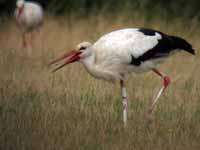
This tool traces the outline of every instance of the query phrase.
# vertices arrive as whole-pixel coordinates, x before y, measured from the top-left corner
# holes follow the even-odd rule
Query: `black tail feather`
[[[193,55],[195,55],[195,51],[190,43],[185,40],[185,39],[175,36],[170,36],[171,38],[175,49],[182,49],[192,54]]]

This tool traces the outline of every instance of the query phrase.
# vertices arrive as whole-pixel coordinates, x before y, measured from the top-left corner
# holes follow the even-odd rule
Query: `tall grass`
[[[172,57],[159,67],[165,73],[172,77],[172,83],[165,93],[160,99],[154,114],[155,117],[151,126],[147,127],[145,125],[143,116],[149,99],[154,89],[160,85],[160,79],[152,73],[147,73],[139,75],[131,75],[127,81],[127,85],[129,101],[129,112],[128,125],[125,130],[122,123],[121,104],[119,84],[111,84],[94,79],[89,75],[80,64],[74,64],[65,68],[54,74],[51,73],[47,65],[49,61],[68,50],[73,49],[76,44],[84,40],[88,40],[93,42],[105,33],[121,28],[142,26],[155,28],[164,32],[181,36],[185,38],[193,44],[197,51],[200,47],[199,40],[200,30],[195,19],[187,23],[177,19],[170,22],[160,19],[154,19],[150,21],[146,21],[141,14],[137,14],[131,19],[122,15],[117,16],[105,16],[100,14],[94,17],[88,17],[86,20],[75,17],[68,17],[56,18],[46,17],[44,26],[41,31],[34,40],[34,47],[32,56],[28,56],[27,51],[20,48],[20,39],[19,34],[12,20],[4,24],[0,31],[0,107],[0,149],[5,150],[43,150],[60,150],[64,149],[75,150],[114,149],[112,150],[125,149],[152,149],[159,150],[176,149],[185,150],[189,149],[198,150],[200,147],[199,141],[200,137],[200,83],[199,79],[200,69],[199,70],[200,61],[198,51],[195,57],[191,56],[183,52]]]

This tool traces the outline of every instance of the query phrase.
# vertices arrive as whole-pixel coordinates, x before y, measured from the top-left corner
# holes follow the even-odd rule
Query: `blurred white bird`
[[[122,90],[123,108],[123,119],[125,126],[127,121],[127,95],[124,82],[126,75],[133,72],[138,73],[146,72],[151,70],[161,77],[163,86],[152,100],[150,100],[150,104],[146,112],[147,119],[151,118],[151,115],[158,99],[166,88],[167,88],[170,82],[170,78],[160,72],[155,68],[157,64],[166,58],[171,54],[176,51],[183,50],[190,53],[194,55],[195,53],[194,48],[193,50],[192,45],[182,38],[175,36],[168,35],[156,30],[143,28],[129,28],[115,31],[107,34],[101,37],[98,41],[93,44],[86,42],[80,43],[76,48],[76,49],[69,52],[61,57],[50,63],[50,65],[55,63],[63,59],[67,59],[65,63],[58,67],[53,70],[53,73],[67,64],[77,61],[81,62],[85,67],[88,72],[94,77],[106,80],[113,81],[120,80],[121,90]]]
[[[22,43],[23,47],[32,49],[32,42],[28,40],[31,40],[32,36],[29,38],[27,34],[37,30],[38,32],[43,22],[43,10],[39,3],[33,2],[27,2],[24,0],[17,0],[16,4],[15,17],[20,30],[22,35]]]

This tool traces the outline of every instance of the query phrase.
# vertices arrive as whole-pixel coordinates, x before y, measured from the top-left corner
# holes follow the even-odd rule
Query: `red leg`
[[[27,33],[23,33],[22,38],[22,44],[23,48],[30,49],[32,49],[32,45],[30,41],[30,37],[28,36],[31,36]]]
[[[32,44],[31,33],[28,34],[28,32],[25,40],[26,40],[26,47],[28,56],[32,56]]]
[[[165,89],[167,88],[170,83],[170,78],[167,76],[165,76],[156,69],[152,69],[152,71],[156,73],[158,75],[163,79],[163,85]]]
[[[150,99],[149,107],[148,108],[145,114],[146,119],[149,121],[151,120],[151,116],[154,109],[157,101],[158,101],[159,98],[168,86],[170,83],[170,79],[169,77],[164,75],[161,73],[156,69],[152,69],[153,73],[154,72],[162,78],[162,84],[163,84],[161,88],[152,99]]]

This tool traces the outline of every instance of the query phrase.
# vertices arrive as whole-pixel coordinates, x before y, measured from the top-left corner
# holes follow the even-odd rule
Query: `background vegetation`
[[[160,15],[166,17],[177,17],[194,18],[194,17],[199,19],[200,15],[200,1],[198,0],[191,0],[189,1],[181,0],[130,0],[34,0],[40,2],[45,9],[48,10],[49,13],[58,15],[62,15],[66,13],[74,13],[83,15],[87,15],[99,12],[100,11],[105,11],[108,13],[113,13],[122,10],[129,12],[131,14],[136,12],[134,11],[141,11],[145,13],[145,15]],[[0,14],[3,15],[8,14],[12,14],[15,7],[16,0],[0,0]]]
[[[84,0],[80,1],[76,0],[59,1],[51,0],[47,1],[41,1],[46,11],[45,21],[40,33],[35,33],[34,44],[32,55],[28,55],[27,49],[22,49],[20,35],[13,18],[9,17],[1,22],[0,31],[0,149],[5,150],[97,150],[144,150],[148,149],[161,150],[199,150],[200,148],[200,82],[199,78],[200,70],[200,59],[199,52],[200,46],[199,39],[200,31],[199,24],[198,1],[191,1],[187,3],[183,0],[171,1],[147,1],[143,0],[133,1]],[[127,85],[129,101],[129,116],[127,128],[123,128],[122,119],[122,110],[119,84],[111,84],[98,80],[92,78],[79,63],[75,64],[69,66],[54,74],[50,74],[50,69],[47,65],[50,61],[59,55],[73,48],[78,43],[85,40],[93,42],[106,33],[117,29],[129,27],[142,27],[140,26],[157,29],[170,34],[181,36],[191,42],[198,54],[195,57],[183,52],[175,55],[171,57],[163,64],[158,69],[172,77],[172,83],[161,98],[158,103],[152,124],[147,127],[144,121],[144,112],[154,89],[160,86],[160,79],[151,72],[139,75],[132,74],[127,81]],[[2,16],[13,14],[14,1],[1,0]]]

